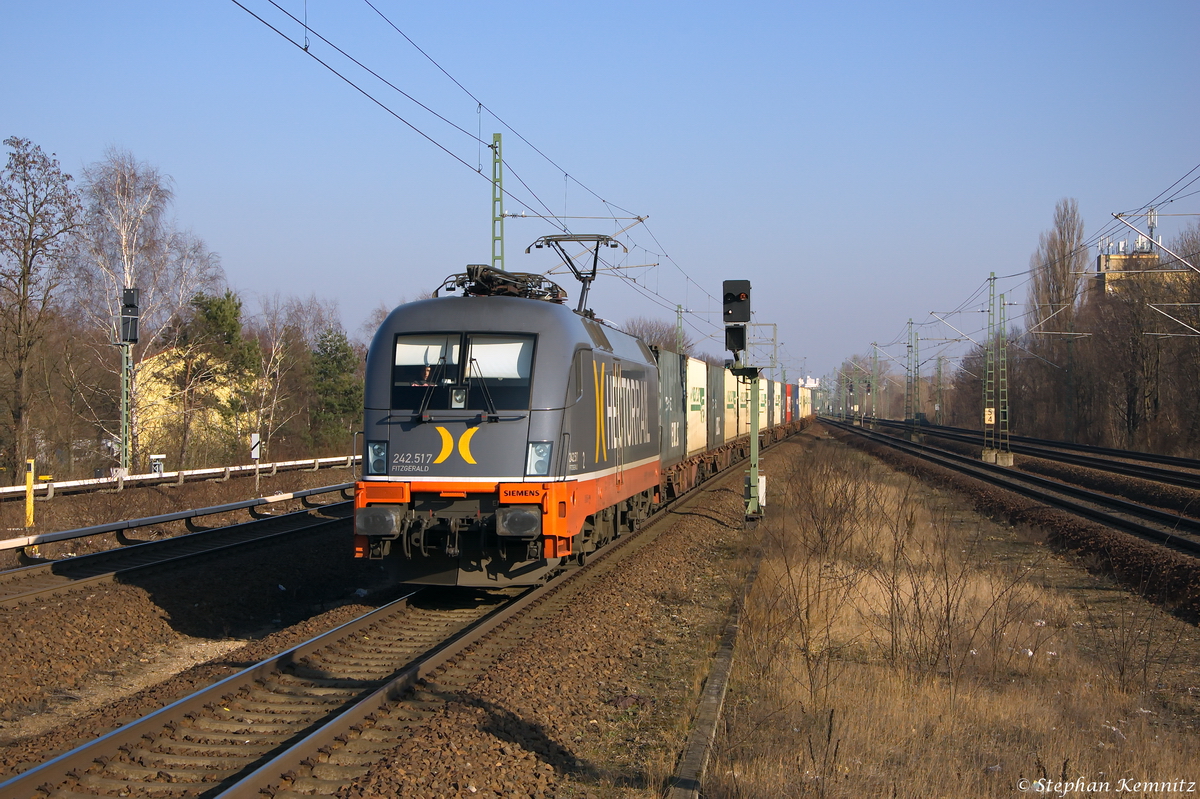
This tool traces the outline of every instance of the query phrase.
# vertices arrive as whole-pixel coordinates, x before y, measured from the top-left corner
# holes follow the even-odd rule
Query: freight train
[[[470,266],[465,273],[449,277],[432,299],[400,305],[383,321],[369,348],[366,365],[363,474],[356,486],[354,557],[389,562],[397,579],[408,583],[484,587],[536,584],[566,566],[582,564],[590,553],[636,527],[659,507],[748,454],[750,382],[721,367],[651,346],[564,304],[566,292],[542,276]],[[761,379],[760,421],[763,444],[794,432],[811,412],[798,387]]]

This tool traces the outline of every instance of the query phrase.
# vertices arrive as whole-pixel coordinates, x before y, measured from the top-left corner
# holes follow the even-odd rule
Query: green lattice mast
[[[501,142],[502,138],[501,133],[494,133],[491,148],[493,152],[492,177],[492,259],[491,264],[493,268],[504,271],[504,223],[503,200],[503,166]]]

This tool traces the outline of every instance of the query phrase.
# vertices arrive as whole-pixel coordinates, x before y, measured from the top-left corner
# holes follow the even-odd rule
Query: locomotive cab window
[[[424,404],[427,408],[442,409],[450,407],[451,387],[460,383],[460,362],[461,334],[435,334],[399,335],[396,340],[393,374],[392,407],[398,409],[417,409]]]
[[[497,334],[468,334],[468,362],[465,370],[468,387],[468,404],[471,409],[488,410],[527,410],[530,406],[531,377],[535,337]]]
[[[490,412],[497,410],[527,410],[530,405],[531,376],[535,336],[510,334],[439,333],[435,334],[403,334],[396,337],[391,408],[402,410],[440,410],[457,409]]]

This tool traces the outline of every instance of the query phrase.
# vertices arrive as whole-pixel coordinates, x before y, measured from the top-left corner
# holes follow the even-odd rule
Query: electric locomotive
[[[366,367],[363,475],[355,494],[355,557],[389,560],[403,582],[484,587],[537,583],[567,564],[582,563],[588,554],[649,516],[660,480],[659,384],[655,356],[641,340],[596,322],[588,312],[565,307],[565,291],[540,275],[501,272],[484,266],[469,266],[466,273],[449,277],[433,298],[399,306],[385,319],[370,345]]]

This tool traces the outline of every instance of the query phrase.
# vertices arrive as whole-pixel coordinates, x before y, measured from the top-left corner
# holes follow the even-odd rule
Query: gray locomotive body
[[[364,473],[356,493],[356,556],[394,561],[400,580],[419,583],[488,586],[536,582],[569,561],[576,561],[648,514],[659,479],[658,375],[654,356],[640,340],[602,325],[555,302],[506,296],[447,296],[399,306],[386,318],[371,343],[366,366]]]

